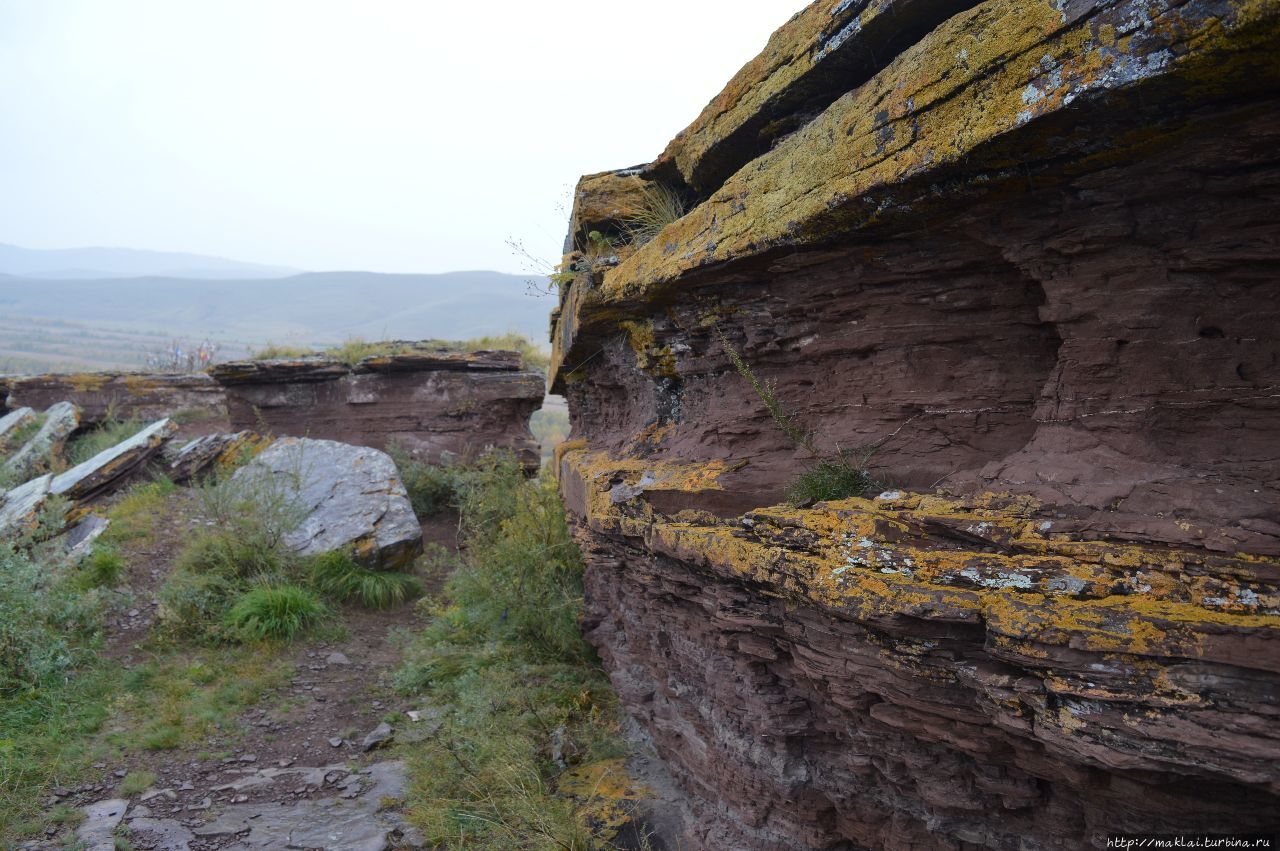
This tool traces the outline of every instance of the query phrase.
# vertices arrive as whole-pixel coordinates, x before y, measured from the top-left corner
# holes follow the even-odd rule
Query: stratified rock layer
[[[44,409],[60,401],[72,401],[82,409],[84,426],[100,424],[110,418],[152,420],[172,415],[178,411],[206,413],[211,416],[226,415],[222,387],[206,374],[76,373],[9,377],[0,379],[0,391],[8,410],[23,406]]]
[[[646,183],[680,191],[694,207],[646,245],[620,247],[618,265],[575,255],[554,330],[553,386],[568,396],[576,439],[559,453],[561,483],[587,559],[588,628],[626,705],[689,794],[696,827],[687,845],[714,849],[1104,847],[1107,834],[1276,829],[1280,814],[1280,290],[1280,2],[991,1],[975,4],[820,2],[799,13],[653,165],[583,179],[570,229],[576,246],[588,229],[617,234]],[[788,439],[729,360],[723,336],[825,452],[870,446],[884,496],[772,509],[811,456]]]
[[[231,362],[214,367],[211,374],[226,387],[232,427],[285,435],[317,437],[381,448],[394,443],[428,461],[473,457],[494,446],[513,450],[533,470],[540,458],[528,426],[530,415],[540,405],[545,390],[541,375],[523,370],[522,356],[514,352],[459,352],[416,350],[402,354],[368,357],[353,366],[324,356],[289,360]]]

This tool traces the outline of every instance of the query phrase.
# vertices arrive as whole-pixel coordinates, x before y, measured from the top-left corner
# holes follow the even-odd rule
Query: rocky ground
[[[379,612],[349,606],[340,612],[341,624],[313,638],[277,648],[265,647],[273,681],[235,715],[212,722],[206,734],[166,749],[149,748],[145,739],[146,708],[108,732],[125,743],[117,760],[93,764],[99,774],[72,788],[57,788],[46,804],[81,809],[85,819],[73,831],[51,828],[46,839],[18,846],[27,849],[62,847],[72,837],[89,849],[114,849],[120,836],[134,849],[222,849],[313,848],[374,849],[412,847],[417,843],[398,813],[407,780],[404,765],[396,756],[395,747],[433,733],[433,712],[393,692],[390,681],[409,631],[419,623],[412,603]],[[154,596],[191,529],[199,523],[192,494],[180,490],[167,499],[155,533],[127,552],[134,603],[112,620],[103,653],[130,670],[155,658],[152,628],[158,606]],[[424,540],[452,550],[455,545],[456,517],[440,516],[423,521]]]

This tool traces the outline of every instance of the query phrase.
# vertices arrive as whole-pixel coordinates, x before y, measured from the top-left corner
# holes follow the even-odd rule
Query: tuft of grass
[[[641,208],[623,223],[629,242],[636,247],[651,241],[668,225],[683,217],[687,211],[684,199],[678,192],[664,185],[655,183],[645,186]]]
[[[354,601],[367,608],[385,609],[419,597],[423,592],[422,582],[410,574],[369,570],[354,562],[346,552],[334,551],[314,557],[310,565],[310,581],[313,588],[323,595],[342,602]]]
[[[73,438],[67,445],[64,454],[69,465],[74,466],[90,459],[102,451],[113,447],[141,431],[148,424],[137,418],[119,420],[111,418],[91,431]]]
[[[250,349],[249,354],[250,359],[263,360],[297,359],[314,356],[320,354],[313,349],[296,346],[280,345],[270,342],[258,349]]]
[[[526,480],[517,460],[508,453],[488,455],[474,466],[458,470],[457,494],[465,556],[445,585],[442,599],[427,604],[430,622],[412,646],[396,679],[399,690],[420,695],[442,710],[442,729],[410,753],[412,789],[406,803],[409,818],[424,832],[429,845],[452,846],[461,836],[474,849],[583,849],[600,847],[611,838],[610,831],[582,816],[586,800],[571,800],[560,792],[568,764],[551,758],[557,747],[585,763],[623,755],[616,698],[576,623],[582,609],[581,562],[552,478]]]
[[[114,587],[120,584],[126,572],[126,563],[123,557],[115,547],[107,544],[96,544],[81,564],[72,581],[76,588],[83,590]]]
[[[402,446],[393,443],[386,449],[396,465],[415,512],[420,517],[432,516],[452,507],[457,483],[457,471],[450,466],[428,464],[412,457]]]
[[[866,458],[864,454],[842,452],[838,457],[821,459],[808,467],[789,483],[785,497],[794,506],[806,505],[815,502],[862,496],[879,486],[866,467]]]
[[[294,585],[266,585],[252,588],[242,593],[231,606],[224,619],[228,631],[246,640],[291,640],[316,625],[329,612],[324,603],[310,590]]]
[[[131,797],[140,793],[153,786],[157,780],[157,775],[149,771],[135,771],[127,774],[120,783],[117,793],[125,797]]]

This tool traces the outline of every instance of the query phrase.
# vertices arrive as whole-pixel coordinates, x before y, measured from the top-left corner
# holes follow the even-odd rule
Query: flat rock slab
[[[40,511],[49,495],[53,476],[48,474],[31,480],[8,491],[0,504],[0,538],[6,538],[34,530]]]
[[[63,541],[67,551],[67,558],[73,562],[78,562],[88,554],[93,544],[106,530],[110,525],[110,519],[94,514],[90,514],[66,531]]]
[[[341,785],[343,796],[300,801],[296,803],[250,803],[227,806],[208,823],[194,828],[192,833],[201,838],[238,836],[238,842],[226,847],[235,851],[259,851],[290,848],[353,851],[383,851],[391,846],[390,837],[406,830],[399,813],[383,809],[385,802],[402,800],[406,784],[405,765],[400,761],[388,761],[351,774]]]
[[[41,463],[49,461],[81,423],[81,413],[79,407],[69,402],[59,402],[48,409],[45,413],[45,422],[32,438],[6,461],[4,469],[9,473],[17,477],[25,477],[35,470]]]
[[[232,482],[250,486],[267,478],[272,487],[282,487],[295,494],[297,508],[307,514],[299,529],[285,537],[285,543],[304,556],[349,548],[357,561],[372,569],[395,569],[409,564],[422,550],[422,532],[397,469],[390,456],[379,450],[331,441],[302,438],[280,438],[232,476]]]
[[[247,430],[228,434],[209,434],[194,439],[177,448],[166,450],[166,460],[168,464],[168,475],[174,481],[179,483],[187,481],[204,472],[221,460],[232,457],[243,448],[248,448],[257,436],[252,432]]]
[[[112,799],[95,803],[84,807],[85,821],[76,829],[76,839],[86,851],[116,851],[115,830],[122,820],[129,803],[127,799]]]
[[[9,436],[35,418],[35,411],[29,407],[23,407],[12,411],[0,418],[0,447],[5,444]]]
[[[164,851],[190,851],[190,845],[195,839],[194,833],[175,819],[159,819],[148,817],[132,818],[128,823],[129,839],[135,846],[140,845],[147,848],[164,849]]]
[[[74,500],[81,501],[112,489],[113,485],[123,480],[159,450],[165,441],[177,430],[177,426],[167,417],[149,425],[131,437],[97,454],[91,458],[59,475],[52,481],[51,492]]]

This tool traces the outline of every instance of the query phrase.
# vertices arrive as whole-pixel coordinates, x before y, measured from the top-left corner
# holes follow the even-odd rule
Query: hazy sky
[[[561,2],[432,2],[421,0],[0,0],[0,242],[43,248],[103,245],[197,252],[303,268],[425,272],[483,268],[526,272],[503,243],[509,236],[524,240],[539,256],[558,260],[570,188],[580,174],[649,161],[804,2],[800,0],[655,0],[625,4],[596,0]]]

